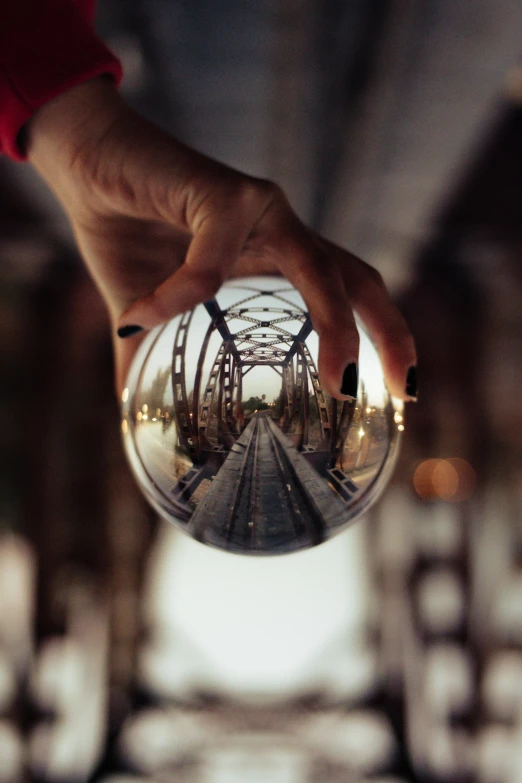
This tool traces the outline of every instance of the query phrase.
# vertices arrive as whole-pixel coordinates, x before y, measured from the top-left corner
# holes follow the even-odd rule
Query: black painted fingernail
[[[344,370],[341,389],[341,394],[350,396],[355,398],[357,396],[358,378],[357,366],[355,362],[351,362]]]
[[[144,330],[142,326],[136,325],[129,325],[121,327],[117,330],[117,335],[121,338],[125,338],[136,334]]]
[[[406,384],[406,393],[409,397],[416,398],[417,396],[417,372],[415,366],[411,366],[408,371],[407,375]]]

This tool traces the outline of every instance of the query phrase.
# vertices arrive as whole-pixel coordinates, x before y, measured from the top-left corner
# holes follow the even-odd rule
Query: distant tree
[[[155,411],[158,409],[163,410],[164,406],[164,399],[166,388],[171,376],[170,368],[162,369],[160,368],[152,382],[149,394],[145,396],[148,397],[150,401],[149,405],[151,410]]]
[[[279,418],[283,415],[284,411],[282,409],[282,396],[283,398],[282,391],[281,391],[278,396],[274,398],[273,402],[274,414],[277,418]]]
[[[256,411],[269,409],[269,405],[263,400],[265,399],[255,396],[251,396],[247,401],[243,401],[243,407],[245,415],[249,415]],[[264,394],[263,397],[267,397]]]
[[[309,418],[310,424],[314,424],[315,422],[319,421],[319,410],[316,397],[315,392],[311,391],[313,392],[309,392]]]

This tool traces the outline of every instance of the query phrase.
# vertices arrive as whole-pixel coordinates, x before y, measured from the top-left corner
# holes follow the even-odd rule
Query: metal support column
[[[172,385],[175,417],[178,429],[179,438],[187,451],[193,459],[198,455],[194,435],[190,408],[187,397],[185,375],[185,357],[188,331],[194,311],[190,311],[182,315],[175,337],[173,350],[172,373]]]

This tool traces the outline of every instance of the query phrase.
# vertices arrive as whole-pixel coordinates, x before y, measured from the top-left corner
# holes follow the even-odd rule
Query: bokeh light
[[[425,460],[418,464],[414,472],[413,483],[416,492],[422,500],[442,500],[452,502],[459,502],[469,499],[475,491],[477,480],[475,470],[466,459],[456,457],[443,459],[438,457]]]

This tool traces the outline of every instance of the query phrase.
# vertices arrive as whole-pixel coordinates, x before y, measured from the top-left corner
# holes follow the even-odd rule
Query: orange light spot
[[[433,485],[433,473],[439,461],[436,459],[429,459],[420,463],[416,468],[413,479],[414,488],[421,499],[426,500],[432,500],[436,498],[437,494]]]
[[[432,474],[432,482],[435,493],[441,500],[453,500],[459,486],[459,477],[457,471],[448,460],[442,459],[437,462]]]
[[[459,502],[468,499],[473,493],[476,487],[477,480],[475,471],[467,461],[461,458],[449,458],[447,459],[431,459],[425,460],[418,465],[413,476],[413,485],[420,498],[424,500],[432,500],[439,499],[451,502]]]
[[[453,467],[457,473],[459,482],[458,487],[454,495],[451,499],[455,503],[469,499],[473,494],[476,488],[477,482],[477,478],[475,470],[469,462],[462,458],[451,458],[446,461]]]

